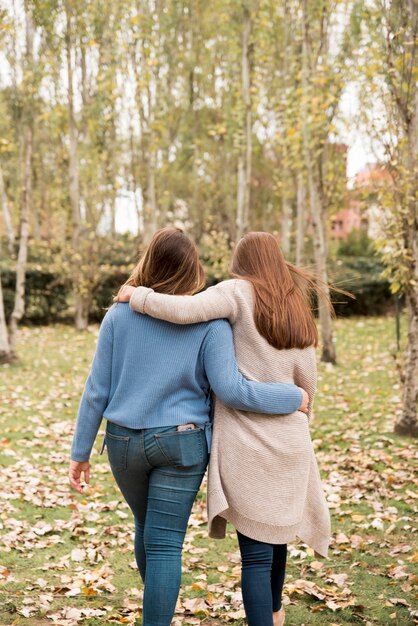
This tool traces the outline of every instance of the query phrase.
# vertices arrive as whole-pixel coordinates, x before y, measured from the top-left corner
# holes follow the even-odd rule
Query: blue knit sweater
[[[140,429],[193,423],[204,428],[210,423],[211,388],[222,402],[237,409],[273,414],[291,413],[301,405],[302,393],[294,384],[274,384],[248,381],[240,374],[235,358],[231,326],[226,320],[219,320],[189,325],[176,325],[133,312],[127,303],[112,306],[105,316],[100,329],[96,352],[81,401],[72,445],[71,458],[76,461],[88,460],[103,417],[116,424],[133,429]]]

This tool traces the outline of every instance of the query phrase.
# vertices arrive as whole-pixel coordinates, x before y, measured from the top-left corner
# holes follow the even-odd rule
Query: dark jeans
[[[280,610],[281,606],[282,592],[285,576],[287,549],[287,544],[267,544],[249,538],[237,531],[242,561],[242,577],[241,581],[243,601],[247,619],[248,626],[273,626],[272,613]]]
[[[175,426],[138,430],[128,429],[108,422],[106,432],[106,442],[111,469],[117,483],[134,516],[135,522],[135,556],[144,585],[143,616],[143,626],[169,626],[174,613],[181,580],[181,553],[190,512],[205,471],[208,459],[206,438],[203,430],[177,431]]]

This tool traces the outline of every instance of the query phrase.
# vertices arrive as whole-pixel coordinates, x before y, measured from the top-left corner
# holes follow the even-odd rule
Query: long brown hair
[[[128,285],[149,287],[158,292],[168,294],[192,294],[203,288],[205,281],[205,275],[203,267],[200,262],[197,246],[181,229],[172,227],[165,227],[155,233],[126,283]]]
[[[229,272],[235,277],[248,280],[252,284],[255,296],[254,319],[258,332],[273,346],[279,349],[302,348],[318,345],[318,333],[312,310],[312,295],[322,298],[332,310],[332,306],[326,294],[313,276],[286,261],[274,236],[265,232],[250,232],[239,241],[234,251]]]

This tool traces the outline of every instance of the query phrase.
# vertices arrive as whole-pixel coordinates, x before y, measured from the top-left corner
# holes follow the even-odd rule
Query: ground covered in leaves
[[[131,516],[114,485],[105,457],[98,456],[100,437],[92,460],[92,486],[83,497],[68,489],[67,466],[75,414],[94,348],[98,328],[92,327],[88,333],[78,334],[67,326],[22,329],[19,365],[0,367],[0,625],[92,625],[115,623],[140,624],[142,587],[133,560]],[[418,614],[412,610],[418,558],[414,520],[417,498],[414,470],[415,442],[392,435],[394,419],[400,410],[401,391],[394,353],[394,322],[392,318],[345,319],[337,322],[338,367],[319,365],[319,387],[312,433],[333,520],[333,540],[328,561],[319,561],[305,545],[291,545],[285,596],[287,625],[404,625],[416,623]],[[239,555],[232,527],[224,542],[206,538],[204,497],[201,493],[194,509],[185,546],[183,584],[174,625],[227,624],[238,626],[245,623],[239,585]]]

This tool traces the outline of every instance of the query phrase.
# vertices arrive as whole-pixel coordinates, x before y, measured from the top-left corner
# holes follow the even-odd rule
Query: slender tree
[[[395,430],[398,434],[418,435],[417,407],[418,399],[418,0],[376,0],[368,6],[364,46],[370,61],[369,68],[363,68],[363,103],[368,113],[366,123],[375,140],[384,146],[387,157],[384,164],[391,177],[381,189],[381,225],[382,235],[377,244],[387,268],[386,275],[390,280],[393,292],[405,294],[408,325],[407,344],[404,363],[404,392],[402,413],[396,421]],[[381,116],[374,115],[376,100],[384,112],[385,128],[378,127],[377,122]]]
[[[347,0],[341,0],[338,4],[340,11],[336,12],[334,4],[326,1],[319,3],[309,0],[302,0],[300,13],[302,49],[301,54],[301,123],[302,151],[304,159],[313,236],[315,265],[326,296],[329,296],[327,267],[328,251],[327,239],[330,210],[338,197],[335,193],[337,187],[334,181],[336,149],[330,150],[331,137],[334,131],[334,120],[337,113],[344,86],[349,78],[351,70],[350,62],[355,50],[358,37],[358,27],[354,17],[357,13],[357,6]],[[322,343],[322,361],[336,363],[336,351],[333,339],[333,331],[330,311],[325,303],[319,302],[319,315]]]
[[[72,265],[75,271],[75,327],[81,331],[87,327],[89,293],[85,295],[80,274],[81,265],[83,260],[81,246],[82,230],[80,206],[79,153],[79,134],[75,114],[74,76],[75,40],[74,30],[75,22],[71,0],[65,0],[65,17],[66,21],[65,40],[66,67],[67,73],[67,96],[69,143],[68,173],[69,185],[69,194],[71,210],[72,226]],[[84,103],[87,96],[84,95]]]
[[[252,149],[252,128],[253,122],[252,113],[251,80],[252,69],[251,52],[252,47],[251,38],[253,27],[252,7],[250,2],[246,1],[243,5],[242,34],[241,36],[242,54],[241,64],[242,84],[243,120],[243,128],[242,147],[238,156],[237,175],[237,222],[236,236],[238,240],[248,228],[251,193]]]
[[[23,183],[22,187],[18,254],[16,264],[16,279],[14,305],[9,324],[9,338],[10,348],[13,358],[17,358],[17,345],[18,325],[24,314],[25,308],[25,289],[29,234],[29,222],[31,213],[33,196],[32,181],[33,137],[34,111],[34,101],[33,93],[35,89],[34,84],[34,26],[29,3],[25,0],[24,5],[25,33],[25,51],[23,65],[22,99],[23,103],[21,123],[22,143],[22,161]]]
[[[0,165],[0,200],[2,207],[3,217],[6,230],[8,245],[10,256],[14,256],[15,236],[14,227],[13,225],[11,213],[7,196],[5,186],[2,166]]]

